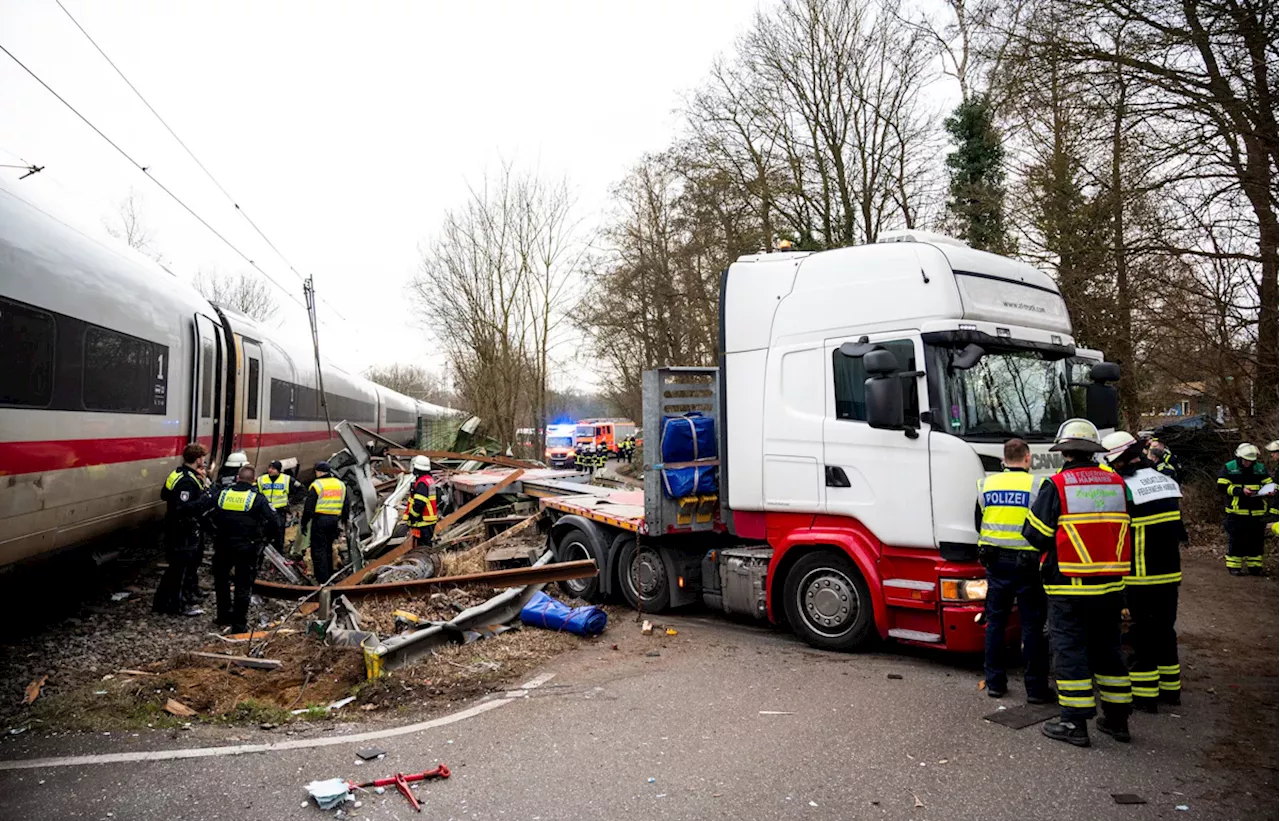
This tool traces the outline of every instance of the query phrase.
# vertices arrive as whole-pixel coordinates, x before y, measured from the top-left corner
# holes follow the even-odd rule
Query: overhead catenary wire
[[[306,305],[264,270],[167,187],[149,172],[148,168],[143,166],[28,67],[1,43],[0,51],[2,51],[110,145],[178,204],[246,262],[284,292],[296,303],[305,310]]]
[[[65,14],[125,83],[209,179],[262,239],[304,284],[308,281],[258,226],[236,200],[199,159],[167,122],[72,14],[60,0],[54,0]],[[345,322],[345,317],[321,296],[321,301],[341,319]]]

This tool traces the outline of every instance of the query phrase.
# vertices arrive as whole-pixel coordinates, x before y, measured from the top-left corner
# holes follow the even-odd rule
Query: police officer
[[[1004,663],[1007,624],[1016,600],[1021,623],[1027,701],[1033,704],[1047,703],[1051,696],[1048,681],[1049,658],[1044,629],[1047,613],[1047,600],[1039,576],[1039,552],[1022,536],[1022,529],[1041,482],[1029,472],[1031,457],[1029,446],[1022,439],[1014,438],[1004,444],[1004,472],[993,474],[980,481],[976,513],[979,560],[987,570],[985,669],[986,691],[994,699],[1006,695],[1008,687]]]
[[[1236,450],[1234,459],[1226,463],[1218,475],[1217,484],[1226,494],[1224,527],[1228,541],[1226,565],[1231,575],[1238,576],[1246,574],[1260,575],[1262,571],[1262,556],[1263,540],[1269,506],[1267,497],[1259,494],[1263,486],[1274,483],[1268,469],[1259,460],[1260,452],[1254,444],[1242,443]]]
[[[1108,449],[1105,459],[1125,481],[1130,496],[1131,536],[1133,546],[1131,568],[1125,579],[1125,596],[1131,619],[1129,642],[1135,650],[1130,666],[1134,707],[1149,713],[1157,713],[1159,701],[1174,705],[1180,704],[1180,669],[1175,628],[1180,582],[1180,544],[1188,540],[1180,511],[1181,489],[1171,477],[1156,470],[1155,465],[1144,456],[1141,444],[1130,433],[1119,431],[1104,437],[1101,444]]]
[[[274,545],[277,552],[284,554],[284,531],[287,524],[289,499],[294,492],[301,492],[302,488],[301,484],[289,474],[282,473],[282,462],[273,460],[268,467],[267,473],[257,478],[257,489],[268,501],[279,520],[280,525]]]
[[[432,466],[428,457],[419,455],[412,458],[411,467],[414,477],[409,504],[405,515],[418,546],[431,546],[434,530],[438,520],[437,493],[434,480],[430,472]]]
[[[255,470],[247,465],[239,469],[233,485],[219,492],[214,517],[216,531],[213,566],[217,606],[217,624],[231,626],[233,632],[247,631],[247,617],[262,539],[275,539],[281,525],[266,497],[255,489]],[[234,600],[231,594],[234,580]]]
[[[328,582],[334,573],[333,564],[333,543],[337,537],[340,523],[348,515],[349,503],[344,482],[332,476],[329,462],[322,461],[315,464],[316,478],[309,487],[301,519],[301,528],[306,531],[310,524],[310,545],[314,575],[319,585]]]
[[[204,612],[194,605],[198,596],[191,596],[194,590],[198,595],[197,575],[202,553],[199,517],[211,507],[213,500],[206,492],[205,477],[205,458],[208,450],[200,443],[189,443],[182,452],[183,464],[171,472],[166,479],[160,495],[167,505],[164,526],[164,544],[167,566],[157,587],[153,602],[153,610],[158,613],[197,616]]]
[[[1064,454],[1062,471],[1044,480],[1021,533],[1042,555],[1041,575],[1049,601],[1049,625],[1061,715],[1041,728],[1045,736],[1083,747],[1091,745],[1086,720],[1098,715],[1093,686],[1097,682],[1103,713],[1096,723],[1097,729],[1124,743],[1130,740],[1128,721],[1132,700],[1130,680],[1121,649],[1120,623],[1125,576],[1130,571],[1131,547],[1125,481],[1116,472],[1099,469],[1092,456],[1103,451],[1095,425],[1084,419],[1069,419],[1060,426],[1053,449]]]

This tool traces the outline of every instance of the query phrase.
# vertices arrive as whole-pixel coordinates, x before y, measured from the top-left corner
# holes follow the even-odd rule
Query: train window
[[[215,361],[213,343],[209,340],[202,340],[202,361],[200,377],[202,381],[201,388],[201,418],[213,417],[213,399],[215,375],[214,373]]]
[[[53,316],[45,312],[0,299],[0,351],[4,351],[7,366],[0,369],[0,406],[47,407],[52,400],[56,325]]]
[[[246,419],[258,419],[259,413],[259,399],[260,365],[258,359],[250,357],[248,361],[248,382],[246,394],[247,402]]]
[[[126,413],[165,414],[167,391],[164,369],[168,351],[166,346],[99,327],[89,326],[85,330],[82,399],[85,410]]]

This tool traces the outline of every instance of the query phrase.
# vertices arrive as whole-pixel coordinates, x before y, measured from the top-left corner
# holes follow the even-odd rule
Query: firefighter
[[[1116,472],[1100,470],[1092,456],[1103,451],[1095,425],[1084,419],[1069,419],[1061,425],[1051,450],[1063,453],[1065,461],[1060,472],[1044,480],[1021,533],[1042,554],[1041,575],[1049,602],[1049,625],[1061,716],[1044,724],[1041,732],[1051,738],[1085,748],[1091,744],[1086,721],[1098,715],[1093,689],[1096,681],[1103,710],[1096,722],[1097,729],[1121,742],[1130,742],[1128,722],[1132,700],[1130,680],[1121,649],[1120,622],[1125,575],[1130,571],[1131,547],[1125,481]]]
[[[191,596],[193,589],[198,594],[197,574],[202,555],[200,517],[213,505],[213,500],[206,491],[205,447],[198,443],[190,443],[183,449],[183,463],[169,474],[161,491],[161,497],[167,505],[164,523],[164,544],[167,567],[157,587],[153,602],[153,611],[163,614],[197,616],[204,612],[195,605],[199,595]]]
[[[1167,476],[1180,484],[1182,480],[1180,463],[1164,443],[1152,436],[1148,441],[1147,457],[1152,463],[1152,467],[1159,472]]]
[[[585,444],[581,442],[577,442],[574,448],[574,465],[576,470],[582,470],[587,468]]]
[[[255,489],[255,469],[247,464],[239,470],[232,485],[218,493],[214,517],[216,529],[213,568],[217,607],[217,624],[231,627],[235,633],[247,631],[247,615],[263,539],[275,540],[281,526],[266,496]],[[234,599],[231,591],[234,582]]]
[[[1047,704],[1052,694],[1048,685],[1048,648],[1044,636],[1047,601],[1039,576],[1039,552],[1022,536],[1022,529],[1041,482],[1030,473],[1031,456],[1029,447],[1023,439],[1014,438],[1004,444],[1004,472],[993,474],[980,481],[976,514],[979,562],[987,569],[985,676],[987,694],[995,699],[1006,695],[1008,687],[1004,661],[1006,627],[1016,600],[1022,628],[1022,650],[1026,669],[1024,681],[1028,703]]]
[[[418,546],[430,546],[433,539],[434,529],[438,520],[437,493],[434,480],[430,472],[431,466],[429,457],[420,455],[414,457],[411,463],[414,480],[411,491],[411,497],[405,516]]]
[[[1180,545],[1188,539],[1180,511],[1181,490],[1173,478],[1156,470],[1154,464],[1144,456],[1141,444],[1129,433],[1121,431],[1110,434],[1101,441],[1108,450],[1105,458],[1125,481],[1130,499],[1132,554],[1131,568],[1125,579],[1125,596],[1131,619],[1129,642],[1135,651],[1130,666],[1134,708],[1154,714],[1160,701],[1173,705],[1180,705],[1180,669],[1175,628],[1180,582]]]
[[[1226,494],[1224,527],[1228,541],[1226,565],[1231,575],[1260,575],[1262,571],[1262,548],[1269,506],[1267,498],[1258,493],[1265,485],[1274,483],[1269,471],[1259,460],[1260,452],[1254,444],[1242,443],[1235,451],[1236,458],[1226,463],[1218,475],[1217,483]]]
[[[301,528],[305,531],[310,526],[310,547],[314,577],[319,584],[326,584],[334,574],[333,561],[333,544],[338,535],[340,521],[345,520],[349,511],[349,503],[344,482],[331,475],[330,463],[322,461],[316,463],[314,467],[316,478],[309,487],[301,518]]]
[[[257,489],[267,500],[279,520],[280,525],[273,545],[278,553],[284,554],[284,532],[288,522],[288,508],[291,495],[302,490],[301,484],[290,475],[282,472],[282,462],[273,460],[268,467],[267,473],[257,478]]]
[[[1273,485],[1264,489],[1268,504],[1268,515],[1269,527],[1273,535],[1280,536],[1280,496],[1277,492],[1277,488]],[[1280,440],[1274,440],[1264,448],[1268,453],[1272,468],[1274,469],[1280,456]]]

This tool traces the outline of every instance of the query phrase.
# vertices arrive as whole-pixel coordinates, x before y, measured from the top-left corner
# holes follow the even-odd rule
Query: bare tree
[[[456,401],[443,378],[421,366],[397,363],[389,365],[369,367],[364,374],[369,380],[410,397],[435,404],[450,406]]]
[[[192,283],[206,299],[220,306],[234,310],[259,322],[267,322],[278,312],[278,305],[267,282],[255,276],[242,272],[235,276],[221,274],[215,269],[201,269],[197,271]]]
[[[489,426],[489,433],[507,445],[517,445],[516,430],[522,427],[542,428],[545,422],[551,356],[567,309],[574,266],[580,252],[567,184],[549,184],[531,174],[519,174],[509,164],[473,190],[464,206],[448,211],[436,240],[423,250],[421,273],[411,282],[426,323],[445,353],[461,400]]]
[[[159,262],[164,259],[155,246],[155,231],[146,224],[143,196],[130,187],[128,195],[118,203],[115,216],[103,220],[104,226],[110,235],[122,241],[135,250]]]

